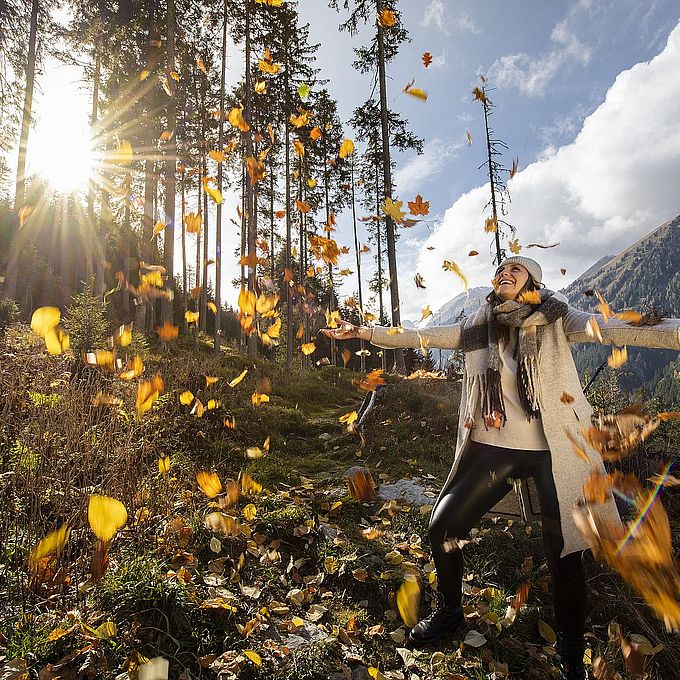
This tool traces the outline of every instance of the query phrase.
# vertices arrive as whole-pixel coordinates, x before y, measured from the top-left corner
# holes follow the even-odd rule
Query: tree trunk
[[[202,285],[200,297],[199,322],[199,327],[201,331],[205,332],[207,327],[207,309],[208,279],[207,262],[209,258],[209,231],[207,191],[203,190],[203,257],[201,262],[202,274]],[[202,170],[202,177],[207,178],[207,152],[204,128],[202,123],[202,131],[200,143],[200,162]],[[205,79],[202,79],[201,86],[201,119],[203,122],[206,118],[206,86]]]
[[[167,86],[171,94],[168,98],[167,109],[168,128],[173,134],[166,144],[165,191],[165,220],[167,224],[164,230],[164,265],[167,277],[167,286],[174,295],[175,288],[174,265],[176,202],[176,160],[177,154],[176,131],[176,102],[175,98],[176,88],[171,74],[175,69],[175,0],[167,0],[167,57],[166,78]],[[174,306],[172,298],[168,300],[164,298],[161,304],[161,322],[174,323]]]
[[[94,177],[90,176],[88,180],[87,213],[87,227],[88,231],[85,240],[85,255],[86,281],[90,281],[96,269],[96,281],[95,290],[98,295],[103,295],[105,288],[103,278],[104,273],[102,248],[98,238],[95,217],[95,184]],[[99,37],[95,39],[95,68],[93,78],[93,93],[90,122],[90,140],[92,148],[97,137],[96,128],[98,117],[99,92],[101,60]]]
[[[331,214],[329,200],[329,176],[328,169],[327,138],[324,133],[323,138],[324,170],[324,188],[325,202],[326,224],[326,237],[331,239]],[[335,308],[335,297],[333,277],[333,268],[332,263],[328,262],[329,289],[329,302],[328,306],[329,312],[333,312]],[[334,339],[330,339],[331,363],[334,367],[337,363],[337,346]]]
[[[252,118],[252,94],[251,73],[250,69],[251,57],[250,19],[251,11],[251,0],[246,0],[245,58],[245,119],[250,122]],[[249,256],[256,252],[256,231],[254,197],[254,184],[246,178],[247,243],[247,252]],[[257,333],[253,332],[247,337],[248,357],[252,359],[257,356]],[[256,263],[248,266],[248,291],[255,295]],[[252,130],[246,134],[246,158],[253,157],[253,134]],[[256,317],[253,321],[253,328],[256,323]]]
[[[385,198],[392,198],[391,166],[386,83],[383,27],[378,23],[378,61],[381,113],[384,187]],[[396,251],[395,226],[390,216],[385,215],[389,274],[389,282],[392,325],[396,327],[401,324]],[[394,350],[396,370],[399,374],[405,374],[405,363],[402,349],[398,348]],[[382,8],[382,0],[376,0],[378,15]]]
[[[222,264],[222,208],[221,204],[217,206],[216,217],[215,300],[216,310],[214,322],[214,349],[216,353],[220,353],[221,313],[221,286]],[[220,110],[218,143],[218,150],[222,151],[224,143],[224,117],[227,41],[227,0],[225,0],[224,5],[222,40],[222,53],[219,112]],[[223,173],[223,164],[221,161],[218,165],[217,178],[217,188],[222,193]]]
[[[494,234],[496,250],[496,259],[493,263],[498,267],[502,259],[500,243],[500,237],[497,219],[497,210],[495,190],[495,185],[492,166],[492,153],[489,126],[488,123],[488,106],[485,100],[483,103],[485,128],[487,147],[487,153],[488,169],[491,194],[492,212],[496,225],[496,230]]]
[[[382,253],[382,238],[379,219],[375,221],[376,231],[377,253],[378,288],[379,304],[379,314],[380,324],[382,324],[385,317],[383,292]],[[379,217],[381,204],[379,186],[379,169],[376,164],[375,170],[376,212],[376,216]],[[382,367],[385,371],[387,367],[387,350],[382,349]]]
[[[291,219],[290,212],[291,208],[290,165],[290,129],[289,116],[290,112],[289,53],[288,47],[290,27],[285,26],[285,63],[284,80],[285,102],[284,130],[285,138],[285,199],[286,223],[285,268],[290,270],[292,265],[291,252]],[[291,369],[293,361],[293,311],[291,290],[289,285],[284,281],[286,300],[286,330],[287,342],[286,367]]]
[[[362,317],[364,312],[362,291],[361,268],[361,257],[357,229],[356,207],[355,194],[354,165],[354,153],[350,159],[351,181],[351,192],[352,208],[353,230],[357,272],[358,294],[358,302]],[[361,371],[365,371],[366,367],[365,357],[362,351],[365,349],[364,340],[360,340],[360,345],[362,352],[360,359],[360,365]]]
[[[26,70],[26,85],[18,154],[15,190],[14,212],[18,213],[25,203],[25,181],[26,159],[30,127],[36,62],[36,52],[39,0],[32,0],[29,36],[29,46]],[[21,227],[16,221],[12,236],[7,268],[7,296],[12,299],[16,298],[17,290],[18,261],[23,248]]]

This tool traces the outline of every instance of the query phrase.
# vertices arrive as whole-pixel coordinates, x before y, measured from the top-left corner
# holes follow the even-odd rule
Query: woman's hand
[[[368,339],[366,336],[367,332],[370,333],[370,329],[354,325],[349,322],[340,320],[337,328],[325,328],[320,330],[321,333],[333,340],[346,340],[355,338]]]

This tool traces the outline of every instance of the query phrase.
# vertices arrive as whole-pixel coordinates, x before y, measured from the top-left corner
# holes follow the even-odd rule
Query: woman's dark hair
[[[518,295],[527,291],[539,290],[540,287],[530,273],[524,285],[519,291]],[[503,324],[497,324],[499,339],[503,339],[504,343],[509,342],[510,331],[510,327]],[[498,296],[493,289],[486,297],[487,304],[488,304],[494,307],[505,301]],[[517,358],[518,345],[515,349],[515,358]]]

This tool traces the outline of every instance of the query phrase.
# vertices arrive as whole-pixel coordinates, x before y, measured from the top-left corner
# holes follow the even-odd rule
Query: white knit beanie
[[[512,256],[505,259],[501,262],[496,271],[502,266],[510,264],[519,264],[525,268],[533,278],[537,285],[543,285],[542,280],[542,270],[540,265],[534,260],[530,258],[521,256]]]

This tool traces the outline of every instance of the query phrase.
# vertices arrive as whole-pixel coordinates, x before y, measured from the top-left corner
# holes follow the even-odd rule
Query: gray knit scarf
[[[539,417],[538,395],[539,391],[537,361],[545,325],[553,323],[567,312],[569,305],[553,297],[553,291],[540,289],[541,304],[525,304],[515,300],[507,300],[495,305],[487,303],[464,322],[462,342],[468,379],[467,409],[471,417],[471,397],[478,385],[481,392],[481,410],[483,419],[497,420],[499,416],[503,424],[506,419],[500,373],[501,363],[498,343],[499,333],[498,323],[519,329],[516,354],[518,366],[517,375],[517,385],[520,402],[529,419]]]

